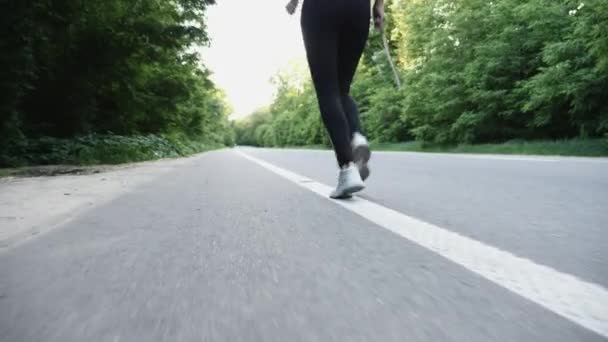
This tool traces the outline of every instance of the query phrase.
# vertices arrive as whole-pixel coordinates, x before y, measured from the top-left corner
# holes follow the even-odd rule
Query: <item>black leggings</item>
[[[304,41],[309,65],[316,92],[322,118],[331,138],[339,165],[343,166],[354,160],[350,144],[353,133],[361,131],[358,108],[350,95],[350,87],[369,34],[370,18],[370,0],[305,0],[303,5],[301,23]]]

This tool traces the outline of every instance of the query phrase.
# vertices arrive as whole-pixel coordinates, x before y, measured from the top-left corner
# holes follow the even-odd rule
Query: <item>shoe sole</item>
[[[371,151],[368,145],[361,145],[354,148],[353,153],[353,159],[359,170],[361,178],[365,181],[370,175],[370,171],[368,165],[367,165],[371,157]]]
[[[329,196],[333,199],[346,199],[351,198],[353,194],[361,191],[366,187],[363,185],[357,185],[344,190],[341,194],[334,196]]]

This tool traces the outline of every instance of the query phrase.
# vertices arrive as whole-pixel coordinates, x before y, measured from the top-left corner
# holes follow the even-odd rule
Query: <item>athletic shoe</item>
[[[340,169],[339,173],[338,182],[337,188],[329,196],[334,199],[342,199],[351,197],[353,193],[359,192],[365,188],[365,186],[362,180],[358,170],[352,162]]]
[[[369,177],[370,173],[368,166],[368,162],[371,156],[371,153],[367,139],[361,134],[355,131],[351,143],[353,154],[354,161],[359,171],[362,180],[365,181]]]

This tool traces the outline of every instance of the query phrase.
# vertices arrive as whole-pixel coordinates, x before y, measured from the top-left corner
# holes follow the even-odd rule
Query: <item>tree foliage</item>
[[[528,1],[506,0],[496,1],[474,0],[395,0],[387,2],[387,32],[393,56],[397,62],[404,85],[399,91],[395,87],[378,32],[372,33],[351,92],[359,104],[366,135],[379,142],[396,142],[414,139],[427,143],[441,144],[502,142],[514,139],[561,139],[579,137],[601,137],[608,132],[608,44],[608,2],[601,0],[532,0]],[[281,136],[269,145],[304,144],[318,141],[316,102],[310,99],[315,94],[305,91],[311,89],[309,79],[300,92],[288,87],[279,88],[275,101],[262,124],[270,130],[265,135]]]
[[[103,134],[136,135],[181,133],[194,138],[221,141],[229,128],[226,117],[228,109],[222,94],[210,80],[208,72],[194,51],[193,46],[208,44],[204,15],[205,10],[214,0],[115,0],[93,1],[71,0],[0,0],[1,49],[0,62],[0,152],[16,147],[25,140],[44,136],[67,138],[96,133]]]

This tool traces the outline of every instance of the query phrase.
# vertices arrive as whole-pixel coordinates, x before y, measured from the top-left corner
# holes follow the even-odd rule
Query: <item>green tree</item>
[[[205,10],[214,0],[142,1],[120,0],[94,1],[66,0],[2,0],[0,7],[2,27],[0,69],[0,154],[32,138],[46,136],[66,138],[95,133],[128,135],[163,134],[184,134],[194,139],[221,141],[230,135],[225,102],[193,48],[208,43],[204,17]]]

